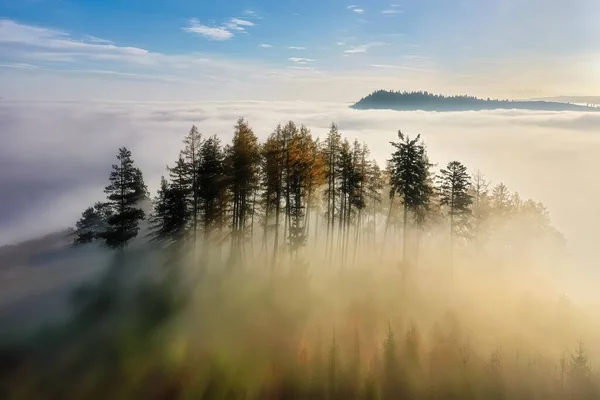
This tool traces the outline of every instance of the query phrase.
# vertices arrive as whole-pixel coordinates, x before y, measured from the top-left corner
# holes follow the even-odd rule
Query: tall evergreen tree
[[[261,171],[262,202],[264,209],[263,244],[266,251],[267,245],[267,235],[271,223],[274,230],[274,244],[272,260],[271,261],[273,266],[276,261],[279,244],[279,223],[280,219],[282,198],[284,190],[282,173],[284,164],[284,153],[282,145],[282,129],[280,124],[262,146],[261,151],[262,156]]]
[[[185,183],[185,187],[191,212],[191,231],[194,243],[194,249],[196,248],[197,236],[197,232],[199,225],[200,210],[201,208],[200,202],[199,171],[201,160],[202,136],[196,126],[192,126],[190,131],[184,140],[184,148],[181,153],[180,159],[184,160],[183,169],[183,175]]]
[[[289,172],[287,178],[288,181],[287,186],[290,193],[289,216],[289,221],[288,244],[292,252],[297,256],[299,249],[306,244],[305,218],[310,187],[312,168],[314,160],[311,148],[314,142],[307,128],[302,126],[299,131],[289,138],[287,159]]]
[[[201,159],[199,167],[199,199],[202,206],[202,221],[204,228],[204,238],[205,246],[208,246],[213,232],[218,225],[225,211],[220,200],[223,196],[223,192],[226,190],[227,178],[225,168],[225,155],[222,148],[221,143],[217,136],[212,136],[203,143],[201,150]]]
[[[112,248],[124,248],[132,239],[136,237],[139,231],[139,221],[144,218],[144,211],[139,206],[141,193],[148,193],[143,183],[141,171],[135,167],[129,150],[125,147],[120,149],[117,156],[118,164],[114,164],[109,178],[110,183],[105,189],[110,207],[111,211],[111,215],[108,219],[108,225],[106,230],[99,235],[105,240],[106,245]]]
[[[327,201],[326,213],[327,221],[327,238],[326,242],[330,257],[333,252],[332,248],[333,244],[333,233],[335,226],[336,205],[337,197],[337,190],[336,192],[337,180],[338,160],[341,147],[341,136],[336,124],[332,123],[323,147],[324,170],[327,182],[327,187],[324,193]]]
[[[231,222],[232,244],[232,263],[241,261],[248,219],[251,215],[252,207],[251,200],[258,187],[260,152],[257,138],[248,124],[244,119],[240,118],[237,123],[231,145],[226,148],[226,166],[230,172],[229,185],[229,190],[232,202]]]
[[[439,188],[440,204],[446,207],[450,222],[450,240],[451,262],[453,255],[454,241],[457,227],[466,227],[466,217],[471,215],[472,196],[469,191],[471,184],[469,175],[465,166],[461,163],[457,161],[450,161],[445,169],[442,169],[438,178]]]
[[[153,239],[167,245],[180,241],[184,238],[186,227],[190,217],[190,211],[185,196],[185,192],[177,184],[169,184],[165,178],[161,176],[161,184],[156,197],[153,202],[153,211],[150,217],[151,232],[150,234]]]
[[[398,131],[399,142],[390,142],[395,149],[389,162],[390,170],[390,180],[391,194],[399,196],[403,206],[403,248],[402,267],[405,274],[408,274],[407,257],[407,233],[409,212],[415,212],[420,208],[428,205],[433,191],[432,186],[428,183],[429,171],[431,165],[428,160],[425,147],[421,141],[419,134],[415,139],[411,139],[400,131]]]

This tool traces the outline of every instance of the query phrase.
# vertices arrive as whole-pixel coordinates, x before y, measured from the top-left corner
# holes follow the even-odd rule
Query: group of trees
[[[225,250],[230,265],[242,264],[249,250],[254,257],[257,247],[268,265],[275,266],[283,255],[299,263],[304,248],[321,249],[329,266],[336,262],[342,267],[356,260],[357,253],[381,251],[388,244],[402,242],[402,267],[417,263],[423,238],[427,238],[434,228],[446,226],[451,259],[455,247],[471,244],[479,252],[492,236],[509,241],[527,226],[528,239],[556,236],[544,206],[531,200],[523,201],[501,184],[489,190],[490,183],[480,173],[470,174],[461,162],[454,160],[436,174],[420,135],[413,139],[398,131],[398,142],[391,142],[393,152],[384,169],[371,159],[367,145],[343,138],[336,125],[332,124],[323,141],[313,137],[309,130],[292,122],[278,126],[261,144],[247,121],[238,119],[231,143],[224,146],[216,135],[204,139],[194,125],[184,140],[184,148],[172,166],[168,167],[169,178],[162,177],[149,219],[151,240],[166,248],[191,242],[195,254],[201,254],[205,261],[218,262]],[[147,195],[141,171],[135,167],[128,149],[120,149],[107,189],[108,201],[87,209],[78,223],[75,241],[81,244],[103,239],[109,247],[123,247],[137,235],[144,212],[139,204]]]

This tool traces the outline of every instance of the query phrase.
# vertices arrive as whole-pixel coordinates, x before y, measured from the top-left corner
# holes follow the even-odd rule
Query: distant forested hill
[[[416,92],[408,92],[377,90],[351,106],[351,108],[364,110],[369,109],[386,109],[402,111],[413,111],[417,110],[428,111],[471,111],[505,109],[539,110],[544,111],[600,111],[600,107],[587,106],[574,104],[539,100],[532,101],[520,100],[508,100],[482,99],[471,96],[447,96],[420,91]]]

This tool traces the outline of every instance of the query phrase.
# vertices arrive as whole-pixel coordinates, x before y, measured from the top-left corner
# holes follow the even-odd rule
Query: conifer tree
[[[110,184],[104,189],[110,206],[111,214],[107,221],[108,225],[106,230],[100,234],[105,241],[106,245],[112,248],[123,248],[127,245],[129,241],[136,237],[139,231],[139,221],[144,218],[144,211],[139,208],[140,194],[148,192],[143,184],[141,171],[135,167],[129,150],[125,147],[120,149],[117,156],[118,164],[114,164],[110,176]]]
[[[174,184],[169,184],[165,178],[161,176],[161,184],[156,197],[153,202],[153,211],[150,217],[151,235],[153,240],[161,242],[166,245],[181,241],[184,237],[187,223],[190,217],[189,207],[186,200],[184,191],[178,186]]]
[[[267,235],[271,222],[274,229],[274,245],[272,259],[272,266],[276,261],[279,244],[279,223],[281,211],[281,203],[284,190],[282,173],[284,162],[284,153],[282,145],[282,129],[280,124],[276,129],[268,138],[261,148],[261,174],[262,202],[264,209],[263,244],[266,251],[267,245]]]
[[[327,201],[326,213],[327,219],[327,246],[330,256],[334,253],[332,249],[333,243],[333,232],[335,227],[335,223],[337,192],[336,190],[337,182],[338,159],[341,146],[341,136],[336,124],[332,123],[323,147],[324,170],[327,182],[327,187],[324,193]]]
[[[383,366],[381,387],[382,389],[382,400],[391,400],[398,399],[402,392],[399,386],[400,370],[400,365],[398,357],[398,350],[394,332],[392,329],[390,323],[387,336],[384,342],[383,349]]]
[[[471,185],[469,176],[466,167],[461,163],[457,161],[448,162],[447,169],[442,169],[438,178],[439,188],[440,204],[446,207],[450,222],[450,243],[451,261],[453,256],[454,241],[457,226],[462,228],[466,227],[466,217],[471,214],[472,196],[469,191]]]
[[[398,195],[403,205],[403,247],[402,268],[405,275],[408,275],[407,256],[407,233],[409,212],[415,213],[419,208],[425,207],[429,204],[433,191],[432,186],[428,183],[429,172],[431,165],[428,160],[425,147],[421,141],[419,134],[415,139],[411,139],[400,131],[398,131],[399,142],[390,142],[395,149],[389,162],[390,170],[390,180],[391,194]],[[406,278],[404,283],[406,286]]]
[[[204,239],[205,247],[208,246],[213,232],[217,226],[223,213],[225,212],[220,201],[226,188],[227,182],[227,178],[225,168],[225,156],[220,141],[217,136],[212,136],[203,143],[201,150],[201,159],[199,167],[199,199],[202,206],[202,223],[204,227]]]
[[[473,231],[471,237],[475,239],[476,252],[479,249],[485,224],[490,215],[490,207],[489,188],[490,182],[485,177],[482,172],[478,170],[472,175],[471,180],[470,193],[473,201],[472,208],[473,223],[472,226]]]
[[[306,127],[302,126],[299,131],[289,138],[287,161],[288,163],[287,187],[290,193],[289,198],[289,223],[288,244],[291,250],[297,257],[299,249],[306,244],[305,218],[307,205],[307,201],[312,169],[313,157],[311,153],[310,148],[313,142],[310,133]]]
[[[375,160],[372,160],[368,166],[366,180],[366,199],[367,203],[366,206],[370,214],[371,222],[370,220],[372,240],[373,247],[376,243],[377,222],[377,214],[381,211],[382,199],[383,201],[382,194],[384,187],[384,176],[382,171]]]
[[[251,215],[252,209],[251,199],[258,187],[260,153],[257,138],[248,124],[244,119],[240,118],[237,123],[231,145],[226,148],[226,165],[230,174],[228,185],[232,203],[231,221],[232,247],[232,263],[240,261],[245,238],[248,219]]]
[[[169,221],[167,200],[169,188],[169,185],[164,176],[161,176],[160,186],[156,196],[153,200],[153,210],[149,218],[151,233],[150,231],[151,240],[161,241],[165,239],[169,232]]]
[[[185,186],[185,191],[187,195],[191,213],[191,229],[194,245],[194,249],[196,248],[197,234],[199,223],[200,209],[201,209],[199,193],[200,193],[199,182],[199,168],[201,160],[202,136],[196,126],[192,126],[190,131],[184,140],[184,148],[181,153],[180,157],[183,161],[182,169]]]
[[[80,220],[76,223],[76,227],[74,243],[77,244],[86,244],[95,241],[106,228],[106,224],[109,216],[106,203],[97,202],[94,206],[88,208],[83,212]]]
[[[511,211],[511,200],[510,193],[507,187],[504,183],[500,183],[493,188],[491,198],[491,204],[495,215],[500,217],[505,216]]]

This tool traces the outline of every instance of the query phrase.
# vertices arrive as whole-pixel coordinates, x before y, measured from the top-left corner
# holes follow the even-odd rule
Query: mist
[[[290,102],[188,103],[2,103],[0,161],[0,241],[9,244],[75,225],[86,208],[105,198],[104,191],[117,148],[128,147],[153,196],[183,147],[183,140],[194,124],[205,139],[215,134],[223,144],[231,144],[237,119],[243,116],[261,143],[288,120],[305,125],[314,138],[326,139],[331,123],[336,122],[342,138],[367,144],[377,164],[384,169],[400,130],[412,138],[420,134],[436,176],[450,161],[460,160],[472,175],[480,170],[493,188],[502,183],[508,187],[511,207],[486,217],[485,235],[453,239],[443,207],[431,211],[426,222],[404,222],[401,205],[388,197],[389,186],[381,188],[381,210],[374,214],[376,200],[366,202],[362,223],[349,216],[330,222],[323,208],[307,206],[300,239],[288,210],[278,224],[259,215],[243,225],[243,236],[235,228],[188,236],[167,246],[151,240],[152,220],[143,221],[139,235],[125,248],[111,250],[99,242],[65,249],[63,258],[39,266],[13,265],[1,272],[11,287],[3,293],[2,310],[8,324],[2,330],[12,350],[0,352],[16,375],[0,375],[15,382],[10,386],[23,396],[48,391],[65,398],[89,395],[147,398],[150,389],[169,399],[184,396],[246,398],[308,398],[394,398],[403,395],[421,398],[431,391],[477,398],[503,393],[510,399],[530,392],[547,399],[596,391],[597,371],[594,366],[600,357],[599,299],[595,290],[597,255],[593,248],[600,233],[600,215],[595,203],[600,193],[600,183],[593,174],[598,167],[600,137],[594,133],[600,115],[572,112],[492,111],[447,113],[350,110],[347,104]],[[322,187],[314,193],[320,204],[326,197]],[[67,379],[80,383],[47,386]],[[546,211],[525,200],[544,203]],[[123,386],[109,385],[119,378]]]
[[[290,102],[128,103],[124,102],[58,103],[3,103],[0,108],[3,124],[1,136],[0,211],[0,243],[9,244],[73,225],[81,212],[81,206],[101,199],[107,176],[107,166],[111,165],[116,148],[127,145],[136,156],[136,162],[144,172],[150,191],[154,193],[166,165],[176,159],[183,136],[194,123],[205,136],[216,134],[225,143],[231,139],[234,121],[242,115],[249,121],[259,139],[263,140],[278,124],[291,120],[307,126],[314,136],[324,137],[331,122],[335,120],[345,138],[365,142],[381,166],[389,156],[389,141],[394,140],[398,129],[411,135],[422,134],[430,156],[439,167],[454,159],[460,160],[472,171],[479,169],[494,183],[502,182],[525,198],[533,198],[546,204],[554,224],[566,237],[576,266],[572,271],[594,273],[597,262],[595,240],[600,234],[600,214],[595,201],[600,195],[600,182],[595,178],[600,150],[600,138],[594,131],[600,124],[600,116],[585,113],[508,111],[444,113],[377,111],[357,111],[348,108],[346,104]],[[579,285],[572,292],[582,294]],[[577,197],[577,206],[571,198],[575,193]]]

